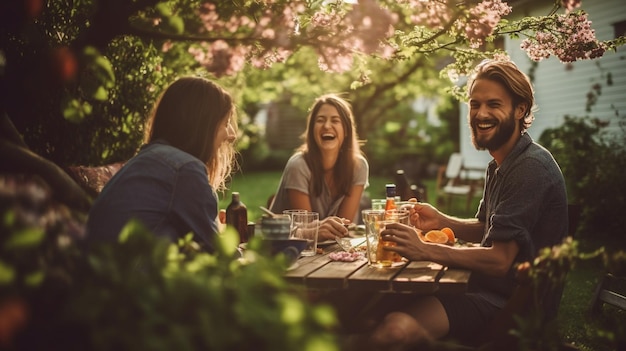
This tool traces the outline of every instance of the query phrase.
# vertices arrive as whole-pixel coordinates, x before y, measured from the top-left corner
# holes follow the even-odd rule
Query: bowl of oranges
[[[450,245],[454,245],[456,241],[455,235],[452,229],[448,227],[445,227],[439,230],[431,230],[425,233],[419,232],[418,234],[421,240],[425,242],[435,243],[442,244]]]

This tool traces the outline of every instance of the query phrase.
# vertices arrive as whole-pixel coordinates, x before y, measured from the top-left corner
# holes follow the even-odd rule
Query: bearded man
[[[518,263],[532,261],[541,249],[561,243],[568,233],[567,199],[563,176],[558,165],[548,150],[534,142],[527,131],[534,119],[534,92],[529,78],[511,61],[486,60],[476,67],[468,83],[469,107],[468,121],[475,147],[489,152],[493,159],[487,167],[484,192],[475,218],[467,219],[458,218],[442,213],[430,204],[417,203],[412,210],[411,225],[392,224],[383,232],[384,238],[397,244],[385,248],[411,260],[433,261],[446,266],[465,268],[472,271],[468,290],[465,294],[421,296],[404,298],[394,297],[382,300],[377,311],[385,311],[381,322],[359,342],[361,349],[401,350],[445,337],[464,342],[481,333],[510,298],[515,286],[515,268]],[[451,227],[458,238],[480,244],[474,247],[457,247],[423,242],[416,233]],[[547,317],[553,317],[558,309],[560,293],[542,296]]]

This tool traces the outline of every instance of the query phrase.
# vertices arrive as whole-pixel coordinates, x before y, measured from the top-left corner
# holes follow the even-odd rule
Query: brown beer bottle
[[[395,200],[396,194],[396,185],[394,184],[386,184],[386,202],[385,209],[386,211],[396,209],[397,207]]]
[[[396,253],[384,249],[384,247],[395,246],[396,244],[390,241],[384,241],[381,235],[379,235],[379,240],[377,250],[377,259],[381,261],[384,266],[390,266],[393,262],[397,262],[401,260],[400,256]],[[386,184],[386,201],[385,210],[388,211],[397,209],[396,198],[396,184]],[[393,213],[386,212],[385,216],[385,220],[393,220],[394,216]]]
[[[410,185],[405,175],[405,171],[399,168],[396,172],[395,182],[396,188],[396,193],[400,198],[401,201],[408,201],[412,196]]]
[[[226,224],[231,226],[235,228],[239,234],[240,238],[240,243],[244,243],[248,241],[248,234],[247,230],[248,228],[247,209],[244,203],[240,201],[240,196],[239,192],[232,192],[232,199],[231,203],[227,206],[226,211]]]

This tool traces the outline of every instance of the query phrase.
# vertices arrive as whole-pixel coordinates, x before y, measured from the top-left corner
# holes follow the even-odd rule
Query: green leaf
[[[87,115],[91,115],[92,111],[92,105],[85,101],[83,102],[77,99],[71,98],[68,94],[63,100],[61,104],[62,111],[64,118],[70,122],[75,123],[81,123]]]
[[[108,98],[109,97],[108,92],[103,86],[99,86],[93,94],[92,96],[95,100],[102,101],[106,101]]]
[[[45,235],[45,232],[43,228],[28,228],[18,231],[14,232],[9,238],[5,244],[5,248],[10,250],[13,249],[27,248],[36,246],[41,243]]]
[[[142,233],[146,231],[145,226],[140,222],[136,220],[130,220],[122,229],[117,240],[121,243],[125,243],[129,241],[131,237],[132,237],[138,233]]]
[[[306,315],[304,306],[300,300],[288,295],[282,295],[280,299],[280,303],[282,304],[282,314],[281,319],[284,323],[288,325],[293,324],[300,323],[304,320]]]
[[[167,26],[169,30],[175,34],[182,34],[184,31],[184,22],[182,18],[178,16],[173,16],[168,18],[167,22]]]
[[[11,210],[9,210],[4,214],[3,219],[3,225],[6,227],[12,227],[15,222],[16,218],[15,211]]]
[[[81,123],[84,117],[80,108],[80,102],[76,99],[68,99],[63,101],[62,101],[61,105],[63,116],[65,119],[73,123]]]
[[[315,351],[319,350],[330,351],[339,351],[338,347],[334,341],[324,338],[309,338],[304,349],[306,351]]]
[[[313,318],[321,325],[328,328],[332,327],[336,325],[337,321],[334,309],[328,305],[320,305],[313,310]]]
[[[155,6],[155,9],[161,16],[166,17],[172,16],[173,13],[171,8],[169,4],[165,2],[161,2]]]
[[[228,257],[234,255],[240,240],[238,232],[231,226],[227,226],[225,230],[221,233],[216,236],[216,248],[218,252],[223,254]]]
[[[86,95],[99,101],[106,101],[109,97],[108,89],[115,87],[115,76],[113,66],[107,57],[101,55],[99,51],[92,47],[86,47],[83,52],[86,68],[80,83],[80,88]]]
[[[93,63],[96,68],[103,83],[109,88],[113,87],[115,84],[115,77],[112,64],[105,56],[99,56],[95,58]]]
[[[83,53],[86,57],[92,59],[100,55],[100,52],[94,47],[92,46],[88,46],[84,48]]]
[[[28,275],[25,277],[25,281],[26,285],[31,286],[39,286],[43,282],[45,275],[43,271],[38,271]]]
[[[0,261],[0,284],[7,284],[12,283],[15,277],[15,271],[13,267],[8,265],[2,261]]]

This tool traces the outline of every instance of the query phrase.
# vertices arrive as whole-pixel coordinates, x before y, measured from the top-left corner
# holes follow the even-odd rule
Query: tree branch
[[[366,111],[370,110],[375,101],[377,101],[379,97],[387,91],[391,89],[396,85],[400,84],[407,81],[414,72],[419,68],[423,66],[423,57],[420,56],[404,73],[395,80],[379,85],[375,85],[375,89],[372,95],[368,98],[361,99],[360,101],[365,102],[361,105],[353,105],[353,111],[356,116],[364,116]],[[378,121],[378,118],[373,120]],[[359,125],[363,125],[360,122]]]

